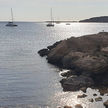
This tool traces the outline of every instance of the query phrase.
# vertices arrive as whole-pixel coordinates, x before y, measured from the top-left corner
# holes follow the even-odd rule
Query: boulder
[[[88,96],[85,94],[81,94],[83,95],[78,95],[77,98],[84,98]]]
[[[60,81],[64,91],[74,91],[79,90],[83,87],[88,87],[93,85],[94,83],[92,79],[90,77],[84,76],[80,75],[82,76],[75,76],[64,79],[63,79]]]
[[[75,108],[83,108],[81,104],[77,104],[76,106],[75,104]]]
[[[102,101],[102,97],[97,97],[99,98],[95,98],[96,103],[98,101]]]
[[[87,87],[83,87],[79,89],[84,92],[85,93],[86,93]]]
[[[100,50],[106,54],[108,54],[108,47],[104,47]]]
[[[94,95],[93,93],[93,96],[97,96],[96,92]]]
[[[61,73],[61,76],[65,77],[69,77],[73,75],[77,75],[77,73],[75,71],[71,70],[63,73]]]
[[[73,108],[70,106],[64,106],[64,108]]]
[[[92,98],[88,100],[90,101],[88,102],[94,102],[93,98]]]
[[[101,87],[103,88],[99,88],[100,95],[102,95],[103,97],[103,95],[108,93],[108,88],[106,87]]]
[[[108,100],[104,102],[104,104],[105,108],[108,108]]]

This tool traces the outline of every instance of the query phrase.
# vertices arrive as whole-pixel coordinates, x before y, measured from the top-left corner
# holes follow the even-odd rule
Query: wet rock
[[[52,45],[47,47],[50,51],[51,50],[56,47],[56,46],[62,42],[63,41],[59,41],[57,42]]]
[[[85,93],[86,93],[87,87],[82,87],[80,90],[84,92]]]
[[[108,100],[104,102],[104,104],[105,108],[108,108]]]
[[[77,75],[77,73],[75,71],[71,70],[64,73],[61,73],[61,76],[65,77],[69,77],[73,75]]]
[[[99,88],[100,95],[102,95],[103,97],[103,95],[108,93],[108,88],[106,87],[101,87],[103,88]]]
[[[49,50],[47,49],[43,49],[39,51],[38,50],[38,54],[42,57],[45,56],[49,54]]]
[[[88,102],[94,102],[93,98],[92,98],[88,100],[90,101]]]
[[[66,41],[61,42],[59,45],[58,44],[56,48],[52,49],[48,55],[47,59],[49,63],[54,64],[58,66],[62,66],[62,60],[64,56],[68,53],[68,48],[66,44]],[[64,50],[63,51],[63,49],[64,49]]]
[[[98,101],[102,101],[102,97],[97,97],[99,98],[95,98],[96,103]]]
[[[64,108],[73,108],[70,106],[64,106]]]
[[[81,94],[83,95],[78,95],[77,98],[84,98],[88,96],[85,94]]]
[[[105,47],[101,49],[101,51],[107,54],[108,54],[108,47]],[[106,56],[107,56],[107,55],[106,54]]]
[[[81,104],[77,104],[76,106],[75,104],[75,108],[83,108]]]
[[[90,77],[82,76],[73,76],[75,77],[71,77],[64,79],[63,79],[60,81],[64,91],[71,91],[69,90],[73,91],[80,90],[80,88],[85,87],[91,86],[95,83],[93,81]]]
[[[93,94],[93,96],[97,96],[97,94]]]
[[[101,96],[104,96],[104,93],[100,93]]]

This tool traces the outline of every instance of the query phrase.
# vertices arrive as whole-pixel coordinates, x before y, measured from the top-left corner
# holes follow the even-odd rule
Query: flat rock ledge
[[[60,81],[64,91],[74,91],[79,90],[82,88],[101,86],[103,86],[108,87],[108,32],[101,32],[97,34],[88,35],[79,37],[72,37],[68,39],[57,42],[51,46],[49,46],[45,49],[39,51],[38,53],[42,56],[47,56],[47,58],[48,62],[62,68],[69,69],[68,73],[62,74],[62,76],[66,76]]]

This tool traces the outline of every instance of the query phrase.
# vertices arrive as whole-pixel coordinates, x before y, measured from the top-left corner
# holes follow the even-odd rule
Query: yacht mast
[[[13,12],[11,7],[11,16],[12,20],[11,18],[12,22],[13,22]]]
[[[53,23],[53,19],[52,12],[52,7],[51,9],[51,23]]]

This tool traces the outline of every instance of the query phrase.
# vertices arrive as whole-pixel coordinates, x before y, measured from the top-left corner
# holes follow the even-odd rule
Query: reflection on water
[[[83,99],[77,99],[77,95],[82,93],[81,91],[77,92],[63,92],[61,86],[59,82],[61,79],[58,72],[59,71],[56,67],[49,64],[46,62],[45,58],[41,58],[37,53],[37,51],[59,40],[65,39],[70,37],[73,36],[81,36],[81,35],[97,33],[103,30],[108,31],[108,24],[97,24],[93,23],[95,24],[72,23],[71,25],[67,26],[63,23],[55,25],[55,27],[53,28],[47,28],[45,24],[39,23],[18,23],[18,27],[15,28],[5,27],[5,23],[0,23],[0,108],[55,108],[58,106],[70,105],[74,106],[75,104],[80,103],[87,108],[104,108],[102,104],[102,102],[96,102],[92,103],[88,102],[88,99],[92,96],[94,92],[98,93],[99,92],[88,89],[88,97],[87,97]],[[103,101],[107,100],[107,96],[103,96]]]
[[[56,98],[59,102],[59,106],[63,106],[62,107],[66,105],[74,107],[76,104],[80,104],[84,107],[82,108],[105,108],[103,106],[103,102],[105,102],[108,98],[108,96],[107,95],[101,96],[100,95],[98,91],[90,89],[89,87],[86,94],[87,94],[87,97],[83,98],[77,98],[77,96],[82,94],[84,93],[80,91],[78,92],[67,92],[61,93],[63,92],[59,93],[58,93],[54,96],[58,98]],[[98,102],[95,102],[95,98],[99,98],[97,97],[102,97],[103,100]],[[94,102],[93,103],[88,100],[90,99],[93,98]],[[94,97],[93,95],[94,93],[98,94],[98,95]]]

